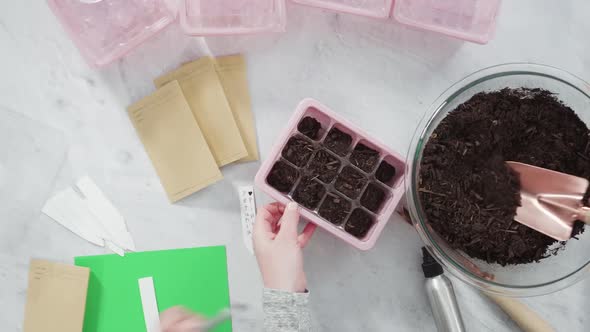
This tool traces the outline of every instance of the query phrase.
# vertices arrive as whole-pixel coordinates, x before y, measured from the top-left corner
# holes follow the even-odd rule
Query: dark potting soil
[[[300,137],[291,137],[282,152],[282,156],[287,160],[297,166],[302,167],[306,165],[314,151],[314,147],[311,143]]]
[[[368,213],[361,209],[355,209],[351,214],[345,226],[345,231],[358,238],[363,238],[368,232],[374,223],[373,217]]]
[[[356,199],[360,195],[363,188],[367,181],[367,178],[361,173],[350,166],[346,166],[338,176],[335,183],[335,188],[340,192],[346,196],[352,199]]]
[[[293,199],[300,204],[305,207],[312,210],[316,208],[326,193],[325,187],[318,181],[314,179],[309,177],[304,177],[297,186],[293,194]]]
[[[395,177],[396,173],[396,169],[391,165],[385,161],[382,161],[375,174],[375,177],[380,181],[387,184]]]
[[[316,141],[319,137],[319,133],[321,128],[321,123],[312,117],[307,116],[300,121],[297,128],[299,132],[308,137]]]
[[[338,225],[343,222],[350,211],[352,206],[351,202],[340,196],[339,195],[329,194],[324,201],[320,207],[319,211],[319,215],[334,224]]]
[[[364,171],[368,173],[372,172],[375,168],[378,162],[379,158],[379,152],[375,150],[370,148],[363,144],[358,144],[353,151],[350,157],[351,163],[359,168]]]
[[[513,220],[520,202],[520,187],[518,176],[506,166],[505,161],[517,161],[590,179],[590,131],[571,108],[563,104],[550,92],[538,89],[504,89],[500,91],[477,94],[448,114],[434,131],[424,150],[421,166],[419,185],[420,198],[429,222],[433,229],[453,247],[462,250],[470,256],[501,265],[529,263],[557,253],[557,249],[547,250],[557,241]]]
[[[340,161],[335,157],[331,154],[325,150],[317,151],[308,167],[309,172],[311,176],[316,177],[320,180],[325,183],[330,183],[337,175],[341,165]]]
[[[269,173],[267,177],[267,183],[274,188],[283,193],[289,193],[293,187],[297,180],[299,176],[299,171],[293,167],[286,163],[282,161],[277,161],[274,165]]]
[[[377,213],[381,207],[386,198],[386,194],[384,190],[378,185],[374,183],[370,183],[365,191],[362,196],[360,201],[362,206],[373,212]]]
[[[324,140],[325,147],[337,154],[341,156],[345,156],[347,154],[352,143],[352,137],[349,135],[336,128],[332,128]]]

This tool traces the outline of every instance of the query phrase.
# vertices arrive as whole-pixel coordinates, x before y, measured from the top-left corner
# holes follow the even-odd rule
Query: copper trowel
[[[515,220],[529,227],[560,241],[566,241],[571,238],[575,220],[579,220],[590,224],[590,208],[584,207],[582,201],[590,185],[588,180],[578,177],[526,164],[510,161],[506,163],[520,176],[521,194],[521,205],[517,210]]]

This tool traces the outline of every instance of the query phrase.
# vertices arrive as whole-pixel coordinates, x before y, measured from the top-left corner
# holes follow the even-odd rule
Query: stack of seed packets
[[[155,79],[156,92],[128,107],[129,116],[156,170],[170,201],[176,202],[222,179],[220,167],[236,162],[254,161],[259,159],[256,138],[256,133],[249,92],[244,58],[240,55],[215,58],[205,57],[184,65],[172,72]]]

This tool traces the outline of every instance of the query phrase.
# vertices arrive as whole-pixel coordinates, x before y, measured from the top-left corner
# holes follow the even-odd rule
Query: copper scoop
[[[520,175],[521,195],[521,205],[517,210],[516,221],[560,241],[566,241],[571,238],[575,220],[580,220],[586,223],[590,223],[590,208],[583,206],[582,201],[590,185],[588,180],[578,177],[522,163],[510,161],[506,163]]]

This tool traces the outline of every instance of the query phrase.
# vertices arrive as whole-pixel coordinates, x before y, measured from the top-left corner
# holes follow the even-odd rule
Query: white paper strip
[[[100,246],[104,246],[104,234],[102,230],[91,213],[86,207],[86,205],[71,187],[58,193],[48,200],[42,210],[44,214],[48,216],[77,235],[94,244]]]
[[[241,215],[241,219],[243,234],[243,240],[246,247],[251,254],[254,254],[253,247],[252,238],[253,224],[255,220],[256,214],[256,209],[254,192],[254,188],[251,186],[242,186],[238,188],[239,195]]]
[[[155,290],[152,277],[147,277],[145,278],[138,279],[139,288],[146,327],[146,332],[160,332],[160,322]]]
[[[135,245],[126,225],[125,219],[90,178],[84,177],[78,181],[76,186],[65,189],[48,200],[43,208],[45,214],[77,235],[94,244],[101,246],[105,246],[119,255],[124,256],[126,250],[135,252]]]
[[[107,239],[118,247],[131,251],[135,251],[135,245],[131,236],[127,229],[126,222],[124,218],[91,179],[87,177],[82,177],[77,183],[77,187],[85,197],[89,209],[92,213],[102,225],[106,233],[105,241]]]

